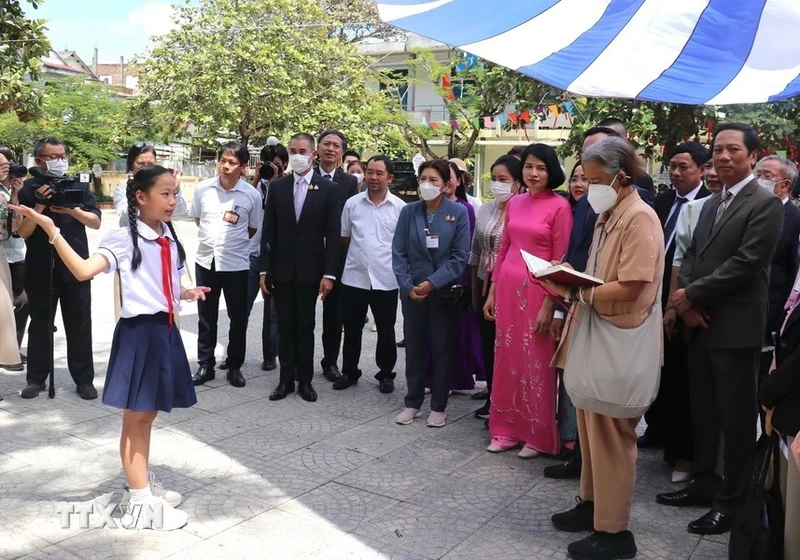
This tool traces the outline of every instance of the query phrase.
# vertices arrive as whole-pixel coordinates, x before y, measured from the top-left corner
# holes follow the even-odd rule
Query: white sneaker
[[[439,412],[431,411],[431,412],[427,420],[427,427],[444,427],[446,419],[446,414],[443,412]]]
[[[397,424],[408,425],[412,423],[415,418],[419,418],[421,415],[420,409],[405,408],[396,418],[395,420]]]
[[[153,471],[149,471],[148,475],[151,492],[153,496],[163,498],[171,507],[175,508],[179,507],[182,502],[182,496],[180,493],[173,491],[164,489],[162,483],[155,480],[155,476]],[[123,504],[127,503],[130,499],[129,487],[125,484],[121,503]]]
[[[140,530],[145,529],[164,531],[169,531],[181,529],[188,523],[188,516],[186,512],[173,508],[162,498],[154,497],[145,503],[134,503],[128,502],[120,506],[121,513],[120,524],[123,528]]]

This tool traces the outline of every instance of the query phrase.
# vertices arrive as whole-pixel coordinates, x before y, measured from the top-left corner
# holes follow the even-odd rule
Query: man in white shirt
[[[395,365],[397,358],[395,334],[398,294],[398,286],[392,267],[392,241],[400,212],[406,203],[387,190],[393,180],[394,166],[386,156],[371,157],[367,164],[366,179],[367,190],[347,200],[343,210],[341,224],[342,243],[348,250],[342,281],[342,297],[347,303],[344,308],[344,341],[342,377],[333,384],[333,389],[342,390],[356,384],[362,373],[358,367],[360,358],[363,327],[367,308],[371,308],[377,329],[376,363],[380,371],[375,375],[382,393],[394,392]]]
[[[24,240],[17,236],[10,235],[7,239],[0,241],[0,246],[5,252],[8,261],[11,277],[15,319],[18,345],[21,347],[29,316],[27,296],[24,287],[24,277],[26,248]],[[23,182],[21,178],[14,178],[9,175],[6,179],[0,182],[0,193],[5,193],[10,201],[16,200],[14,194],[19,192]],[[16,161],[13,152],[5,146],[0,146],[0,154],[5,155],[9,162]],[[26,362],[26,357],[21,355],[23,364]],[[7,368],[14,371],[18,368]]]
[[[190,212],[199,228],[199,245],[196,256],[196,282],[211,289],[204,301],[198,301],[198,357],[199,367],[193,379],[195,386],[215,378],[215,354],[220,294],[224,293],[230,325],[226,362],[227,368],[227,379],[234,387],[242,387],[246,384],[240,370],[245,358],[248,305],[248,288],[250,241],[257,231],[262,219],[261,198],[257,190],[241,178],[249,162],[249,150],[237,141],[224,144],[219,153],[218,176],[200,183],[195,191]]]

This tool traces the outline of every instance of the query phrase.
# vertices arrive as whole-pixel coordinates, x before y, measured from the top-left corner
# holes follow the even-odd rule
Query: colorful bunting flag
[[[456,119],[451,119],[450,121],[450,125],[452,126],[454,130],[460,130],[460,127]]]
[[[480,119],[476,117],[477,118],[472,119],[471,122],[472,127],[476,130],[480,129]]]
[[[544,109],[541,107],[537,107],[534,109],[534,113],[537,114],[542,114],[544,113]]]
[[[452,89],[452,85],[450,76],[446,75],[441,75],[441,86],[445,89],[444,97],[451,101],[455,101],[455,96]]]
[[[510,113],[507,115],[510,121],[516,126],[518,126],[519,122],[519,120],[518,116],[514,113]]]
[[[500,123],[500,125],[504,125],[507,121],[508,119],[505,114],[499,114],[495,117],[495,121]]]
[[[564,108],[568,114],[572,115],[574,110],[574,105],[571,101],[567,101],[562,104]]]
[[[520,113],[520,119],[523,123],[528,124],[529,124],[531,120],[530,113],[528,110],[525,110]]]
[[[440,126],[439,123],[432,121],[429,124],[430,127],[436,130],[440,130]]]
[[[555,116],[557,117],[559,115],[559,111],[557,105],[553,104],[553,105],[548,106],[548,110]]]
[[[488,128],[490,128],[492,125],[492,117],[490,116],[485,116],[483,117],[484,125]]]

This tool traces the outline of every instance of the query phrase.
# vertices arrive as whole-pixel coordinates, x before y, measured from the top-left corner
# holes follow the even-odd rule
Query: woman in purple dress
[[[454,391],[472,391],[475,386],[475,379],[485,380],[483,365],[482,347],[477,315],[475,310],[470,309],[459,316],[452,347],[454,353],[451,364],[451,384],[450,389]],[[470,227],[470,241],[474,233],[476,220],[474,208],[467,200],[465,187],[462,180],[463,173],[454,162],[448,162],[451,169],[451,179],[442,188],[446,198],[462,204],[468,212]],[[430,387],[432,383],[432,358],[429,354],[426,370],[426,387]],[[470,291],[471,281],[471,273],[468,266],[461,279],[461,283]]]

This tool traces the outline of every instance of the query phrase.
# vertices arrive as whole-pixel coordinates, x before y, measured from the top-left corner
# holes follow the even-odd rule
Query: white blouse
[[[709,196],[701,199],[696,199],[684,204],[680,211],[675,228],[675,244],[676,246],[672,266],[680,268],[684,254],[690,245],[694,232],[696,228],[703,205],[713,197]]]
[[[169,311],[167,300],[163,291],[161,259],[161,247],[156,240],[161,236],[141,221],[137,220],[139,238],[138,243],[142,259],[137,271],[130,270],[133,253],[133,243],[129,227],[112,230],[102,240],[96,254],[102,255],[108,262],[109,266],[106,272],[120,271],[121,281],[122,301],[120,317],[127,318]],[[181,276],[184,266],[180,261],[177,245],[167,225],[162,223],[164,237],[171,241],[170,246],[172,266],[172,288],[173,310],[180,311]]]

